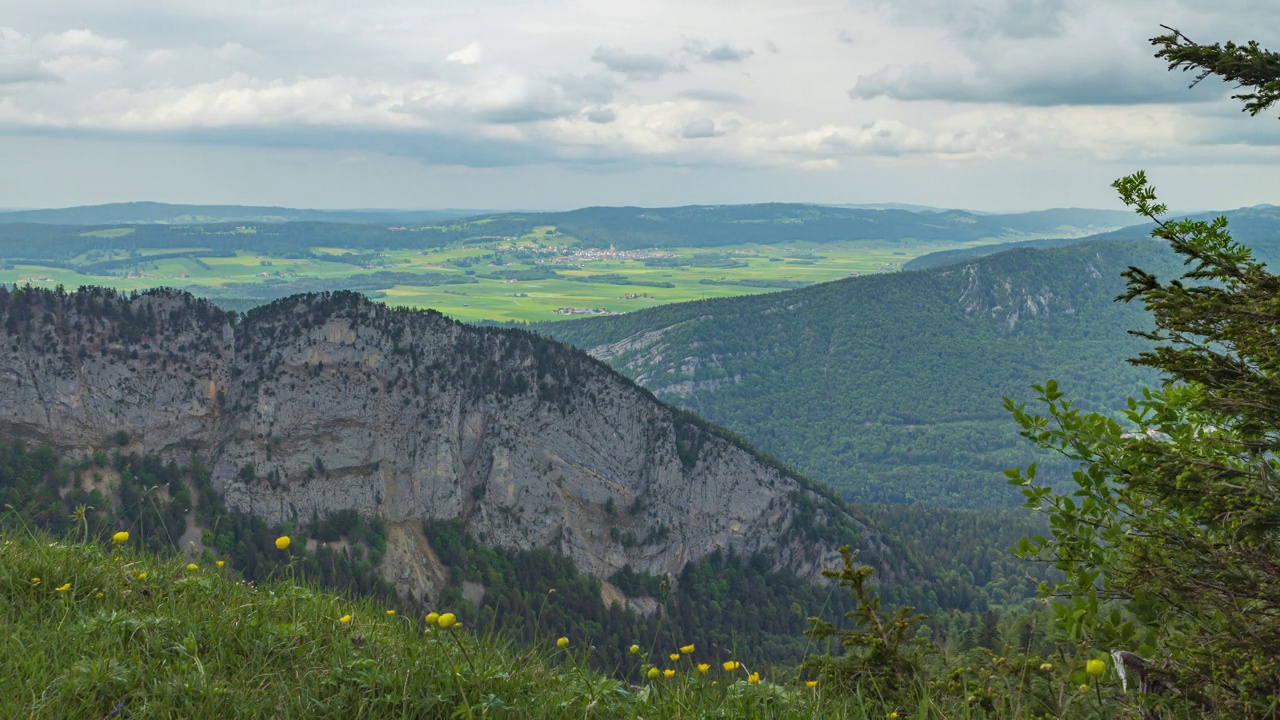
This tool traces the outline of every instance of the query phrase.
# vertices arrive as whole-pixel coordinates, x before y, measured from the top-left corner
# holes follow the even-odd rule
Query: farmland
[[[313,247],[307,257],[288,257],[244,249],[214,257],[195,248],[96,251],[73,258],[66,268],[19,260],[0,270],[0,283],[51,286],[103,285],[123,290],[139,290],[164,286],[177,287],[233,305],[250,305],[297,292],[352,288],[392,305],[433,308],[464,321],[541,321],[563,319],[585,313],[621,313],[673,302],[776,291],[863,274],[897,271],[905,261],[930,252],[979,244],[933,241],[858,241],[820,244],[799,242],[771,245],[748,244],[703,248],[664,248],[660,250],[611,250],[586,247],[546,226],[521,237],[487,242],[465,241],[434,248],[388,250],[380,252],[338,247]],[[89,274],[83,271],[90,262],[113,267]],[[120,237],[95,230],[98,237]]]

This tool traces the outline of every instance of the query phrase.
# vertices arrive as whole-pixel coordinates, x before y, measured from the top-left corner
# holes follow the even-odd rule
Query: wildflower
[[[192,563],[187,565],[187,570],[189,571],[193,571],[193,572],[198,570],[198,566],[196,564]]]
[[[760,677],[758,672],[754,672],[756,673],[751,673],[748,677],[748,683],[755,684],[759,682]]]
[[[100,599],[104,597],[104,593],[100,592],[97,592],[94,597],[98,599]]]
[[[41,580],[41,578],[37,577],[32,577],[31,580],[32,585],[36,585],[40,584]]]
[[[900,717],[898,711],[892,711],[887,716],[889,720],[896,720]]]
[[[657,679],[659,676],[659,670],[655,667],[649,669],[647,675],[649,679]]]
[[[815,688],[818,684],[818,680],[809,680],[805,682],[806,687],[811,688]],[[891,716],[892,717],[896,717],[896,714]]]
[[[137,580],[142,581],[147,579],[148,575],[148,573],[144,572],[140,572],[136,577]]]
[[[439,613],[432,612],[425,616],[425,621],[430,625],[436,625],[440,617]]]
[[[1106,669],[1106,665],[1103,660],[1095,659],[1090,659],[1086,665],[1086,670],[1089,675],[1097,677],[1105,673]]]
[[[569,644],[569,639],[566,637],[560,637],[556,642],[557,646],[562,649],[568,648]]]
[[[736,670],[741,666],[739,662],[735,661],[725,661],[722,666],[724,670],[728,672],[732,672]]]
[[[710,664],[703,663],[698,665],[697,665],[696,669],[702,674],[706,674],[710,668]]]
[[[223,568],[225,565],[225,561],[223,560],[217,560],[215,565],[219,568]]]
[[[390,617],[394,617],[396,615],[396,611],[393,609],[390,609],[386,610],[386,615]]]
[[[433,630],[430,628],[426,628],[423,632],[423,636],[429,637],[433,634]]]
[[[452,613],[444,613],[439,616],[438,621],[439,628],[446,629],[456,624],[457,622],[456,616]]]
[[[665,669],[663,672],[663,677],[668,679],[673,677],[676,675],[676,671],[673,669]]]
[[[349,624],[353,617],[349,614],[344,614],[339,620],[340,623],[345,624]]]
[[[126,531],[119,531],[114,534],[112,538],[114,544],[122,544],[128,541],[129,537],[129,533]]]
[[[285,550],[289,547],[291,540],[289,536],[285,535],[276,539],[275,545],[278,550]]]
[[[673,653],[669,655],[669,659],[673,661],[678,661],[681,657],[679,653]]]
[[[679,648],[681,653],[687,655],[692,654],[695,650],[695,644],[689,644]]]
[[[1047,662],[1042,664],[1041,664],[1039,668],[1040,672],[1045,673],[1050,673],[1053,669],[1053,665]]]
[[[1082,684],[1078,686],[1078,691],[1081,693],[1087,693],[1090,687],[1086,684]]]
[[[640,652],[640,647],[636,644],[634,644],[630,647],[629,652],[634,655],[638,655]]]
[[[68,591],[71,587],[71,584],[69,582],[55,589],[57,592],[64,593]]]

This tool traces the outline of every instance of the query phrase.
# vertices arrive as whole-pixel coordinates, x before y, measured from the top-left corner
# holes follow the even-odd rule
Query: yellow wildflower
[[[94,597],[98,599],[100,599],[104,597],[104,593],[100,592],[97,592]]]
[[[640,647],[634,643],[630,648],[629,652],[634,655],[638,655],[640,652]]]
[[[140,572],[136,577],[136,579],[142,581],[142,580],[146,580],[148,576],[148,573],[144,572]]]
[[[112,538],[114,544],[122,544],[128,541],[129,537],[129,533],[126,531],[119,531],[114,534]]]
[[[650,668],[647,674],[649,679],[655,679],[659,677],[659,671],[656,667],[654,668]]]
[[[697,666],[697,670],[701,673],[706,674],[710,668],[710,664],[703,663],[698,665]]]
[[[815,688],[818,684],[818,680],[809,680],[805,682],[807,688]],[[896,713],[895,715],[890,717],[896,717]]]
[[[1047,662],[1040,665],[1039,670],[1043,673],[1048,673],[1052,672],[1054,666],[1050,663]]]
[[[681,657],[679,653],[673,653],[669,655],[669,659],[673,661],[678,661]]]
[[[429,637],[433,634],[433,630],[430,628],[426,628],[423,632],[423,636]]]
[[[569,647],[569,639],[566,637],[560,637],[556,642],[557,646],[562,649]]]
[[[225,565],[225,560],[217,560],[215,565],[219,568],[223,568]]]
[[[722,666],[725,671],[730,672],[737,670],[741,666],[739,662],[735,661],[725,661]]]
[[[68,591],[71,587],[71,584],[69,582],[55,589],[57,592],[64,593]]]
[[[439,616],[438,621],[439,628],[446,629],[456,624],[457,622],[456,616],[452,613],[444,613]]]
[[[37,585],[41,583],[41,578],[37,577],[33,577],[32,579],[31,577],[31,582],[33,585]]]
[[[888,714],[888,716],[889,720],[896,720],[900,717],[898,712],[894,711],[893,711]]]
[[[681,653],[687,655],[692,654],[695,650],[695,644],[689,644],[679,648]]]
[[[756,673],[751,673],[748,677],[748,682],[754,684],[759,682],[760,677],[758,672],[754,672]]]
[[[276,539],[275,545],[278,550],[285,550],[289,547],[291,540],[289,536],[285,535]]]
[[[1089,675],[1097,677],[1105,673],[1106,669],[1106,664],[1103,660],[1095,659],[1090,659],[1086,665],[1086,670]]]
[[[353,617],[349,614],[344,614],[339,620],[340,623],[345,624],[349,624]]]
[[[187,570],[190,571],[196,571],[198,570],[198,566],[196,564],[192,563],[187,565]]]
[[[425,616],[425,621],[430,625],[436,625],[440,617],[439,613],[432,612]]]
[[[386,610],[386,615],[390,617],[394,617],[396,615],[396,611],[393,609],[390,609]]]
[[[673,677],[676,675],[676,671],[673,669],[665,669],[663,672],[663,677],[668,679]]]

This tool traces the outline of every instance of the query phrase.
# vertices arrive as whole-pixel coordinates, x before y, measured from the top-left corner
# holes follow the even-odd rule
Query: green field
[[[517,239],[460,242],[440,248],[394,250],[382,252],[319,246],[310,248],[310,257],[285,257],[243,251],[224,257],[211,257],[197,248],[132,251],[95,250],[73,259],[72,265],[106,261],[126,261],[120,265],[94,274],[18,261],[0,271],[0,282],[73,288],[83,285],[109,286],[122,290],[140,290],[163,286],[180,287],[213,299],[271,299],[296,292],[351,288],[395,306],[429,307],[465,321],[546,321],[575,317],[568,310],[621,313],[674,302],[776,291],[863,274],[898,271],[907,260],[935,251],[968,247],[1001,240],[963,242],[866,240],[826,244],[802,243],[620,251],[592,249],[545,226]],[[119,237],[113,231],[96,231],[96,237]],[[190,257],[171,257],[187,251]]]

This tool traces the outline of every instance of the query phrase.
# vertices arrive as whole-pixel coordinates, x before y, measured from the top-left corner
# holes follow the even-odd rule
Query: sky
[[[0,0],[0,208],[54,207],[140,200],[327,208],[567,209],[591,205],[670,205],[762,202],[909,203],[999,211],[1069,206],[1119,207],[1110,181],[1143,168],[1172,206],[1191,210],[1280,202],[1280,121],[1275,110],[1250,118],[1216,78],[1189,89],[1193,75],[1168,71],[1147,41],[1166,23],[1201,43],[1250,40],[1280,50],[1280,17],[1273,0],[632,0],[223,0],[197,3],[187,0]]]

